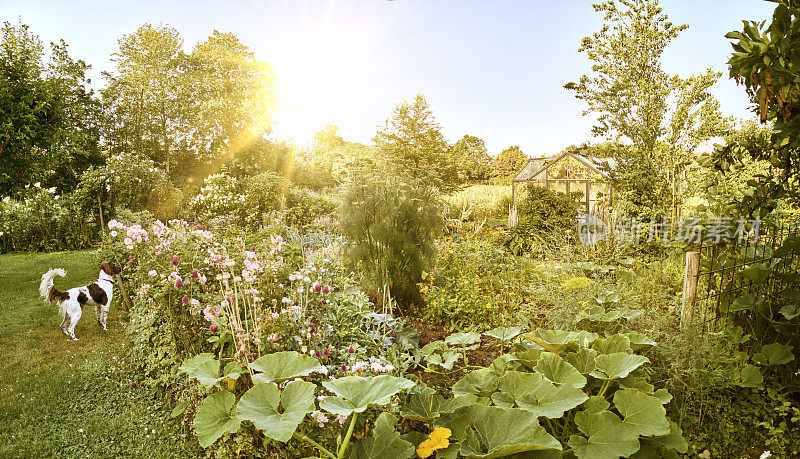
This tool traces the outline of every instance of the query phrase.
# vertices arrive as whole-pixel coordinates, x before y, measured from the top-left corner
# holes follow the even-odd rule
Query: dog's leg
[[[68,318],[66,313],[66,309],[64,305],[60,303],[59,308],[59,312],[62,319],[60,326],[61,331],[66,335],[68,334],[67,329]]]
[[[102,318],[101,305],[97,304],[95,307],[96,318],[99,325],[104,328],[103,325]]]
[[[73,305],[72,306],[69,311],[70,320],[70,324],[68,330],[68,336],[73,340],[77,341],[79,339],[74,335],[74,330],[82,314],[82,308],[77,304]]]
[[[109,305],[104,305],[101,309],[99,321],[101,325],[103,330],[107,330],[107,321],[109,310]]]

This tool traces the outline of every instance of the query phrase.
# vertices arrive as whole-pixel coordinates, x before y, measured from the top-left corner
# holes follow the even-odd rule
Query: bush
[[[513,253],[518,254],[530,252],[537,245],[546,245],[554,243],[565,244],[572,244],[576,239],[576,220],[580,205],[577,200],[582,196],[580,192],[567,194],[532,185],[527,185],[527,195],[519,205],[517,210],[519,222],[509,233],[503,244]]]
[[[286,218],[287,224],[303,227],[311,225],[317,218],[335,213],[340,204],[338,199],[327,194],[318,192],[303,188],[293,188],[289,190],[286,202]]]
[[[352,183],[345,195],[342,206],[341,223],[348,245],[346,250],[347,258],[352,265],[359,266],[374,294],[387,287],[393,297],[406,303],[419,299],[417,285],[422,279],[423,271],[429,270],[435,260],[436,251],[434,238],[444,229],[442,203],[436,190],[422,183],[414,181],[406,182],[393,178],[373,177],[367,180]]]
[[[98,238],[100,225],[97,221],[98,213],[86,213],[71,195],[61,196],[57,194],[55,188],[44,189],[37,184],[23,191],[16,200],[6,196],[0,203],[0,253],[19,251],[45,251],[89,248]]]

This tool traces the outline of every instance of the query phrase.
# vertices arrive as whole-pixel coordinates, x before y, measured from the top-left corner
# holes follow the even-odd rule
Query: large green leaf
[[[762,347],[761,351],[752,356],[754,361],[762,365],[781,365],[793,361],[795,358],[792,352],[792,346],[785,345],[778,343],[772,343]]]
[[[655,340],[644,334],[638,332],[631,331],[623,334],[629,338],[631,348],[634,352],[638,351],[642,349],[649,348],[657,344]]]
[[[735,299],[730,305],[729,312],[734,312],[753,309],[752,308],[756,305],[757,301],[756,297],[751,294],[747,294],[742,296]]]
[[[518,361],[528,368],[531,369],[535,368],[541,355],[544,351],[537,349],[530,348],[516,353],[514,355]]]
[[[424,422],[428,422],[437,418],[443,413],[451,413],[460,407],[475,404],[478,398],[473,394],[455,397],[451,399],[445,399],[441,396],[437,394],[426,395],[420,394],[416,394],[410,396],[404,405],[401,412],[401,416],[407,419]]]
[[[658,436],[670,434],[669,424],[665,410],[660,399],[642,392],[636,389],[623,389],[615,392],[613,399],[614,405],[623,417],[623,426],[640,436]]]
[[[606,338],[602,338],[595,340],[590,347],[602,354],[609,354],[621,352],[629,352],[632,350],[631,345],[631,339],[627,336],[620,334],[616,334]]]
[[[575,353],[566,354],[565,359],[572,365],[582,374],[589,374],[596,369],[596,358],[598,354],[596,350],[588,348],[582,348],[581,350]]]
[[[382,375],[367,378],[354,376],[343,377],[333,381],[326,381],[322,383],[325,388],[334,393],[338,397],[324,397],[319,404],[321,408],[332,413],[348,416],[353,412],[363,412],[370,406],[389,404],[392,396],[403,390],[413,387],[414,383],[408,379],[386,375]]]
[[[470,424],[466,432],[466,437],[461,446],[461,455],[468,458],[484,458],[489,459],[502,457],[521,452],[548,449],[561,450],[561,444],[539,425],[536,415],[519,409],[507,409],[474,405],[467,408]]]
[[[195,378],[205,387],[211,387],[224,378],[219,376],[220,361],[216,360],[214,354],[208,353],[202,353],[184,361],[182,366],[178,370],[184,372]]]
[[[198,408],[197,413],[193,422],[196,429],[200,445],[204,448],[209,446],[226,433],[235,433],[239,429],[241,422],[240,418],[234,414],[231,414],[235,401],[235,395],[226,391],[220,391],[206,397]]]
[[[282,393],[275,383],[257,383],[242,396],[238,404],[238,414],[241,419],[250,421],[268,437],[281,442],[287,442],[292,436],[306,415],[314,410],[314,392],[316,387],[313,383],[302,381],[295,381],[287,384]]]
[[[649,361],[648,358],[634,354],[630,354],[623,352],[599,355],[596,359],[596,369],[590,374],[599,379],[607,379],[623,378],[627,376],[633,371]]]
[[[488,331],[483,334],[485,335],[494,338],[500,341],[506,342],[512,340],[522,332],[523,328],[518,326],[514,326],[510,327],[498,327]]]
[[[445,343],[451,346],[463,348],[469,348],[474,346],[480,343],[480,333],[476,332],[463,332],[452,334],[445,338]]]
[[[571,332],[560,330],[548,330],[541,329],[525,334],[522,338],[532,341],[548,351],[559,354],[566,350],[573,351],[578,351],[580,347],[586,347],[598,338],[598,334],[585,331],[575,332]]]
[[[260,373],[252,377],[254,382],[274,382],[278,383],[300,377],[309,375],[310,373],[325,369],[318,360],[310,356],[293,351],[283,351],[262,356],[249,365],[251,369]]]
[[[567,443],[579,459],[613,459],[630,456],[638,450],[640,446],[638,435],[624,428],[622,420],[615,414],[609,411],[589,412],[582,411],[575,414],[575,422],[580,430],[586,436],[572,435]]]
[[[576,388],[583,388],[586,384],[587,380],[576,368],[559,356],[549,352],[544,352],[541,356],[535,368],[536,372],[537,371],[550,381],[554,383],[570,385]]]
[[[461,354],[453,350],[449,350],[444,350],[441,354],[437,353],[434,353],[427,356],[426,360],[429,364],[436,365],[450,371],[460,358]]]
[[[396,417],[389,413],[385,412],[380,414],[375,422],[373,432],[371,436],[361,440],[356,443],[349,456],[351,459],[407,459],[413,457],[415,450],[415,446],[411,443],[401,438],[400,434],[395,429],[395,425],[397,421]]]
[[[671,450],[677,451],[678,453],[685,454],[688,450],[688,444],[682,434],[682,429],[675,422],[670,420],[669,423],[669,434],[650,438],[647,440]]]
[[[482,368],[471,372],[466,375],[453,386],[453,395],[457,396],[473,394],[482,397],[488,397],[496,390],[499,383],[499,376],[489,368]]]
[[[589,397],[580,389],[567,385],[557,386],[537,373],[511,372],[503,376],[498,387],[500,391],[492,395],[493,402],[499,407],[508,408],[515,406],[540,416],[556,419],[562,417],[565,412],[585,402]]]
[[[742,387],[747,387],[752,388],[761,386],[763,382],[763,378],[758,367],[751,365],[747,365],[741,369],[740,374],[740,378],[739,385]]]

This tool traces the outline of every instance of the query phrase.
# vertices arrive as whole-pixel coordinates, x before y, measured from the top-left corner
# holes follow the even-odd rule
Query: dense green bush
[[[100,226],[97,212],[87,214],[71,195],[61,196],[57,194],[55,188],[43,189],[38,183],[23,190],[17,198],[5,197],[0,203],[0,252],[29,251],[44,251],[88,248],[98,239]]]
[[[286,201],[286,222],[291,225],[303,227],[310,225],[318,218],[326,215],[330,215],[335,213],[340,204],[338,199],[328,194],[314,191],[303,188],[293,188],[289,190]]]
[[[387,287],[394,298],[405,303],[416,301],[419,297],[417,285],[422,279],[423,271],[429,270],[435,260],[436,251],[435,238],[444,228],[442,205],[438,192],[426,184],[415,181],[406,182],[392,177],[374,177],[352,183],[344,196],[341,215],[341,226],[348,243],[346,253],[350,263],[360,268],[373,292],[377,293]]]
[[[510,230],[504,244],[511,252],[517,255],[530,252],[537,245],[546,245],[550,243],[569,244],[575,241],[577,224],[576,220],[580,206],[578,201],[581,196],[580,192],[567,194],[532,185],[527,185],[527,195],[517,207],[518,224]]]

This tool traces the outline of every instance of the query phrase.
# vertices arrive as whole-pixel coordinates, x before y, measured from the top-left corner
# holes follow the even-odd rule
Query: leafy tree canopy
[[[66,190],[73,189],[81,171],[90,165],[99,161],[98,146],[99,137],[100,105],[88,87],[89,81],[85,73],[90,67],[82,61],[70,58],[66,42],[51,43],[49,62],[44,60],[44,47],[38,37],[26,25],[4,22],[0,38],[0,156],[4,164],[0,171],[0,195],[12,194],[35,182],[40,182]]]

